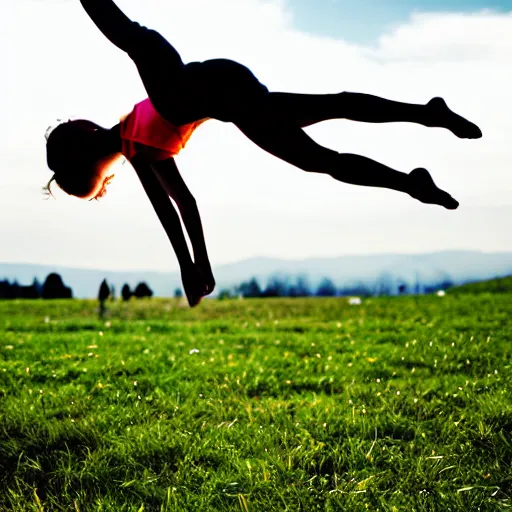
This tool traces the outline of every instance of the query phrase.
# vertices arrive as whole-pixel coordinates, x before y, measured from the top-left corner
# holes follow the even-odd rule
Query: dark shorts
[[[183,63],[178,53],[171,44],[155,31],[139,27],[139,38],[129,54],[136,65],[149,97],[159,114],[176,125],[185,124],[207,117],[227,122],[236,122],[247,117],[259,109],[268,96],[269,91],[254,75],[248,68],[234,61],[226,59],[215,59],[202,62]]]
[[[257,111],[266,100],[269,93],[268,88],[261,83],[248,68],[234,61],[223,59],[215,59],[202,62],[194,62],[186,65],[184,70],[185,82],[190,95],[186,95],[195,102],[195,107],[204,112],[207,117],[226,122],[236,122],[251,114],[251,112]]]

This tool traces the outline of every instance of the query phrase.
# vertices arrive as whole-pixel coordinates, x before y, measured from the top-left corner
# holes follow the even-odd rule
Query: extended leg
[[[169,238],[178,259],[181,271],[182,281],[189,304],[192,307],[198,304],[204,294],[206,288],[201,273],[191,258],[178,214],[175,209],[169,197],[159,181],[152,168],[141,160],[137,161],[136,157],[132,161],[133,166],[161,223]]]
[[[419,200],[426,203],[439,204],[451,210],[457,208],[458,204],[449,194],[437,188],[428,172],[423,169],[418,169],[408,174],[400,172],[363,156],[351,154],[341,154],[319,145],[294,123],[278,117],[268,112],[262,111],[250,118],[236,123],[240,130],[251,140],[261,148],[279,158],[305,171],[328,174],[338,181],[357,185],[387,188],[407,193]]]
[[[409,122],[431,127],[442,127],[448,129],[461,138],[481,138],[481,131],[477,126],[451,111],[442,98],[434,98],[425,105],[399,102],[390,100],[367,94],[347,92],[321,95],[297,94],[273,92],[270,96],[270,102],[273,109],[281,115],[293,119],[299,126],[304,127],[323,121],[333,119],[344,119],[372,123]]]
[[[215,287],[215,281],[208,256],[200,214],[195,199],[182,178],[175,161],[173,157],[168,159],[156,162],[151,165],[159,181],[170,197],[176,202],[186,229],[189,235],[193,250],[195,263],[199,268],[203,274],[206,286],[206,294],[212,293]]]

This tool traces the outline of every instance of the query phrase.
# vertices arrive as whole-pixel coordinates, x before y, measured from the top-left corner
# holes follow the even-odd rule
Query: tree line
[[[61,276],[56,273],[50,273],[42,284],[36,277],[31,284],[27,286],[21,285],[15,280],[11,282],[6,279],[0,281],[0,299],[72,299],[74,295],[71,287],[65,285]],[[124,284],[121,290],[121,296],[123,300],[128,301],[133,297],[137,299],[153,297],[153,292],[146,282],[140,282],[132,290],[128,284]],[[110,287],[105,279],[101,284],[98,294],[99,300],[115,299],[115,289],[112,285]]]
[[[231,288],[219,290],[218,298],[223,299],[234,297],[259,298],[274,297],[317,297],[358,296],[362,297],[432,293],[450,288],[454,284],[449,278],[441,278],[436,282],[422,283],[418,277],[414,283],[410,283],[394,278],[390,274],[382,273],[372,285],[362,282],[338,286],[329,278],[324,278],[315,286],[311,285],[306,275],[294,279],[277,276],[271,277],[265,285],[261,285],[258,279],[254,277]],[[64,284],[62,277],[56,273],[50,273],[42,285],[36,278],[30,286],[19,285],[17,281],[10,282],[6,280],[0,281],[0,299],[68,299],[73,298],[72,289]],[[153,297],[153,292],[146,282],[140,282],[132,289],[128,284],[124,284],[121,289],[121,297],[124,301],[128,301],[132,298],[140,299]],[[108,299],[112,300],[116,299],[115,288],[105,280],[101,283],[97,298],[102,302]],[[177,288],[174,292],[174,297],[180,299],[183,295],[181,289]]]
[[[36,277],[32,284],[28,286],[20,285],[15,279],[12,283],[7,280],[0,281],[0,299],[61,299],[68,299],[73,298],[73,293],[71,288],[65,285],[60,275],[55,273],[50,273],[42,284]]]
[[[318,297],[357,296],[362,297],[419,294],[427,294],[450,288],[454,283],[449,279],[443,278],[433,282],[422,283],[418,277],[414,283],[408,283],[399,279],[395,279],[390,275],[384,273],[372,284],[362,282],[338,286],[329,278],[325,277],[315,286],[311,285],[307,277],[299,277],[294,280],[284,277],[273,277],[269,279],[266,285],[262,286],[255,277],[236,286],[231,289],[224,289],[219,292],[219,298],[224,299],[232,297],[259,298],[272,297]]]

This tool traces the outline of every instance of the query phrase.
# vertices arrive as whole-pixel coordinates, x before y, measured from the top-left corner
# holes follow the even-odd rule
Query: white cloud
[[[499,14],[488,11],[482,11],[474,14],[444,13],[414,14],[407,25],[399,26],[393,33],[384,35],[380,38],[377,54],[381,55],[384,62],[395,60],[410,62],[419,62],[421,66],[426,61],[437,63],[445,62],[458,64],[462,61],[481,62],[490,62],[504,58],[509,58],[512,48],[512,39],[510,35],[510,25],[512,21],[512,13],[504,14]]]
[[[337,120],[307,129],[317,141],[338,151],[360,153],[407,172],[420,165],[429,168],[438,184],[462,202],[457,213],[422,205],[399,193],[338,184],[328,177],[306,174],[266,154],[243,137],[235,127],[217,122],[207,123],[196,133],[178,161],[184,177],[197,198],[205,224],[206,238],[215,264],[261,254],[289,257],[366,252],[410,251],[446,248],[512,249],[512,241],[503,212],[511,205],[512,175],[510,171],[512,123],[510,116],[512,14],[418,14],[380,39],[375,47],[365,47],[345,41],[298,32],[293,26],[291,13],[284,2],[253,0],[188,0],[178,5],[161,0],[119,0],[119,5],[132,17],[161,31],[188,61],[226,56],[247,64],[270,89],[307,93],[359,91],[422,104],[438,94],[444,96],[451,107],[481,125],[485,137],[478,141],[460,141],[447,131],[402,124],[368,125]],[[123,268],[144,267],[176,269],[175,257],[130,166],[121,167],[108,195],[98,204],[79,201],[57,193],[58,201],[43,201],[39,189],[50,176],[44,156],[44,130],[58,117],[85,116],[105,125],[112,124],[145,94],[132,62],[99,34],[77,1],[8,1],[0,5],[0,46],[9,50],[0,54],[0,67],[7,71],[7,80],[0,81],[0,107],[7,122],[2,127],[0,146],[2,203],[0,207],[1,261],[34,261]],[[460,229],[464,224],[476,226],[474,230]],[[485,230],[484,225],[505,228]]]

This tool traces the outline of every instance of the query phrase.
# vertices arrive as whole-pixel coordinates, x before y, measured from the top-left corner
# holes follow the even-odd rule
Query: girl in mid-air
[[[47,162],[54,175],[52,179],[67,193],[85,199],[100,198],[112,177],[109,173],[110,164],[123,154],[132,164],[171,242],[179,261],[184,288],[190,307],[198,304],[202,297],[212,292],[215,285],[196,202],[182,179],[173,157],[182,149],[197,126],[209,119],[233,123],[252,141],[267,152],[305,171],[326,174],[341,182],[358,185],[387,188],[403,192],[424,203],[437,204],[449,209],[457,209],[457,201],[436,186],[427,170],[419,168],[407,173],[397,171],[363,156],[339,153],[316,144],[302,128],[327,120],[342,118],[371,123],[410,122],[430,127],[444,127],[460,138],[476,139],[483,135],[478,127],[450,110],[442,98],[434,98],[424,105],[402,103],[360,93],[343,92],[338,94],[315,95],[271,92],[244,66],[231,60],[219,59],[185,64],[174,47],[157,32],[132,21],[110,0],[80,0],[83,7],[101,32],[115,45],[128,54],[135,64],[149,97],[140,103],[116,126],[107,129],[85,120],[74,120],[61,124],[47,136]],[[179,217],[171,199],[176,203],[192,245],[193,259],[189,252]]]

